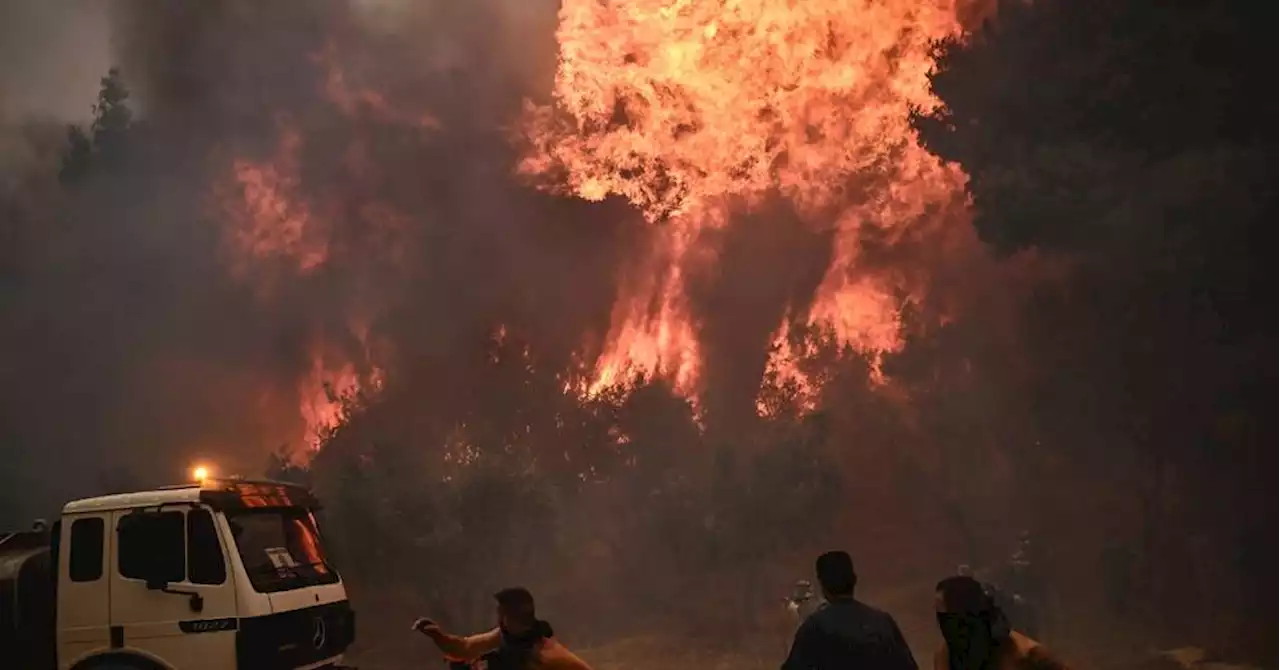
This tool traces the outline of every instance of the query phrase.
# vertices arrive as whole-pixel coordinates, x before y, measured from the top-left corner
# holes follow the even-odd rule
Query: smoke
[[[418,3],[354,8],[342,2],[284,4],[123,2],[111,3],[108,16],[5,5],[8,30],[27,28],[28,43],[4,40],[42,65],[8,75],[5,99],[34,110],[87,109],[108,61],[95,64],[88,97],[31,82],[60,80],[48,69],[71,58],[60,45],[91,23],[105,21],[136,120],[123,155],[98,161],[84,182],[62,189],[56,179],[62,131],[6,128],[4,137],[26,150],[6,173],[5,238],[27,243],[6,248],[4,407],[5,472],[33,478],[20,488],[26,514],[67,496],[175,480],[192,460],[207,458],[224,471],[255,474],[276,447],[305,447],[303,403],[342,373],[371,375],[374,349],[385,343],[383,367],[449,356],[478,333],[507,320],[543,328],[564,364],[594,317],[607,313],[613,265],[626,243],[627,218],[530,193],[508,177],[514,158],[504,129],[540,77],[554,70],[553,4],[532,13],[532,3]],[[295,173],[277,195],[310,212],[299,234],[325,249],[324,261],[302,272],[284,249],[240,249],[233,235],[249,192],[235,171],[273,167],[286,135],[296,135]],[[435,120],[429,127],[387,122],[386,110]]]
[[[97,91],[98,81],[110,63],[106,4],[89,0],[73,0],[55,3],[31,3],[18,0],[4,0],[0,5],[0,56],[7,65],[0,75],[0,121],[36,117],[49,117],[81,121],[89,118],[91,102]]]
[[[927,153],[910,127],[908,109],[930,110],[934,41],[977,23],[995,3],[818,3],[802,12],[785,3],[689,3],[676,13],[636,0],[412,0],[0,2],[0,211],[0,524],[15,525],[72,497],[174,482],[197,460],[224,472],[258,476],[281,447],[306,462],[351,546],[355,577],[377,575],[433,604],[483,601],[485,589],[523,580],[576,605],[583,624],[665,612],[692,587],[733,598],[715,632],[743,625],[739,614],[772,606],[743,592],[743,583],[784,583],[830,542],[853,550],[870,583],[924,583],[960,561],[990,560],[1016,527],[1035,521],[1095,540],[1104,514],[1118,537],[1139,525],[1128,472],[1107,460],[1124,410],[1064,414],[1054,391],[1075,383],[1092,402],[1095,388],[1126,375],[1118,329],[1091,312],[1091,294],[1070,310],[1040,296],[1054,333],[1025,333],[1026,302],[1058,260],[1029,254],[995,263],[975,236],[963,171]],[[92,103],[110,66],[130,92],[131,128],[90,128]],[[70,180],[68,121],[101,139]],[[1091,347],[1061,360],[1025,360],[1080,336]],[[928,594],[905,593],[906,605],[928,624]]]

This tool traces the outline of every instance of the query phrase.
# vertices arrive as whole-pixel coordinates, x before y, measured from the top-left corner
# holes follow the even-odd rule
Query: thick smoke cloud
[[[504,128],[554,65],[554,3],[343,3],[188,3],[116,2],[108,15],[114,54],[137,118],[120,163],[97,167],[84,183],[63,190],[55,181],[60,130],[46,129],[40,158],[8,178],[6,234],[31,246],[5,250],[4,386],[6,473],[28,482],[12,490],[22,513],[34,512],[63,497],[175,479],[191,459],[211,458],[228,470],[257,473],[268,453],[284,444],[299,448],[298,381],[307,375],[318,342],[338,358],[367,364],[374,342],[382,343],[378,364],[407,370],[449,358],[502,322],[531,331],[565,367],[584,333],[604,328],[615,263],[642,230],[622,209],[557,202],[518,185],[509,175],[514,160]],[[271,162],[286,129],[301,137],[296,199],[314,202],[306,233],[327,244],[327,261],[305,274],[286,256],[257,258],[237,275],[225,205],[240,195],[230,177],[235,159]],[[346,87],[378,91],[393,108],[434,118],[432,128],[385,122],[375,107],[336,105],[331,80],[338,71]],[[5,87],[22,95],[32,71]]]

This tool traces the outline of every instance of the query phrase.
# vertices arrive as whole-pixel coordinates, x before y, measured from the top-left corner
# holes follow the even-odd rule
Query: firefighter
[[[816,611],[821,608],[825,602],[814,594],[811,582],[807,580],[797,580],[792,597],[787,599],[788,608],[794,615],[797,625],[805,620]]]
[[[934,656],[933,670],[1067,670],[1067,666],[1051,654],[1043,645],[1012,627],[991,591],[970,576],[955,575],[944,579],[936,585],[935,606],[938,624],[945,644]]]
[[[414,623],[413,629],[429,637],[455,668],[479,661],[485,670],[590,670],[588,665],[556,640],[551,625],[536,617],[534,598],[528,590],[517,587],[505,589],[496,593],[498,627],[489,631],[465,637],[446,633],[430,618],[420,618]]]
[[[894,619],[886,613],[854,599],[854,589],[857,580],[850,555],[842,551],[832,551],[819,556],[816,562],[816,572],[826,604],[807,618],[797,631],[788,657],[781,670],[838,670],[846,668],[864,668],[868,670],[917,670],[917,666]]]

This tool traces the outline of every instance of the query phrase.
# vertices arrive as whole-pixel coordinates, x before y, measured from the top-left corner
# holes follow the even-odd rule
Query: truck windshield
[[[265,593],[338,582],[338,576],[326,563],[317,531],[309,512],[301,508],[261,508],[226,513],[238,551],[248,575],[256,591]]]

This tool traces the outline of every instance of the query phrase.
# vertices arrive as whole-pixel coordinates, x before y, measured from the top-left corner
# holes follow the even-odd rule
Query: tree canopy
[[[63,155],[60,176],[65,183],[72,183],[88,174],[94,161],[112,162],[118,160],[125,146],[125,137],[132,123],[133,115],[127,103],[129,93],[119,69],[113,68],[102,79],[97,101],[93,106],[93,119],[88,131],[76,125],[68,126],[68,145]]]
[[[971,34],[941,43],[932,83],[945,108],[914,120],[929,149],[966,169],[978,233],[999,254],[1031,250],[1067,263],[1066,275],[1040,285],[1022,311],[1024,342],[1039,373],[1027,396],[1041,433],[1080,443],[1069,448],[1103,468],[1119,468],[1146,498],[1146,569],[1172,599],[1188,597],[1175,573],[1188,536],[1205,537],[1240,560],[1213,569],[1227,589],[1203,587],[1201,607],[1220,609],[1227,592],[1248,601],[1249,582],[1264,576],[1242,568],[1274,563],[1274,552],[1251,539],[1275,525],[1267,486],[1254,474],[1269,460],[1275,437],[1270,397],[1276,385],[1271,251],[1277,206],[1273,88],[1253,76],[1259,63],[1269,62],[1273,34],[1258,10],[1247,3],[1035,0],[1001,2],[997,13]],[[1172,507],[1155,499],[1184,501]]]

